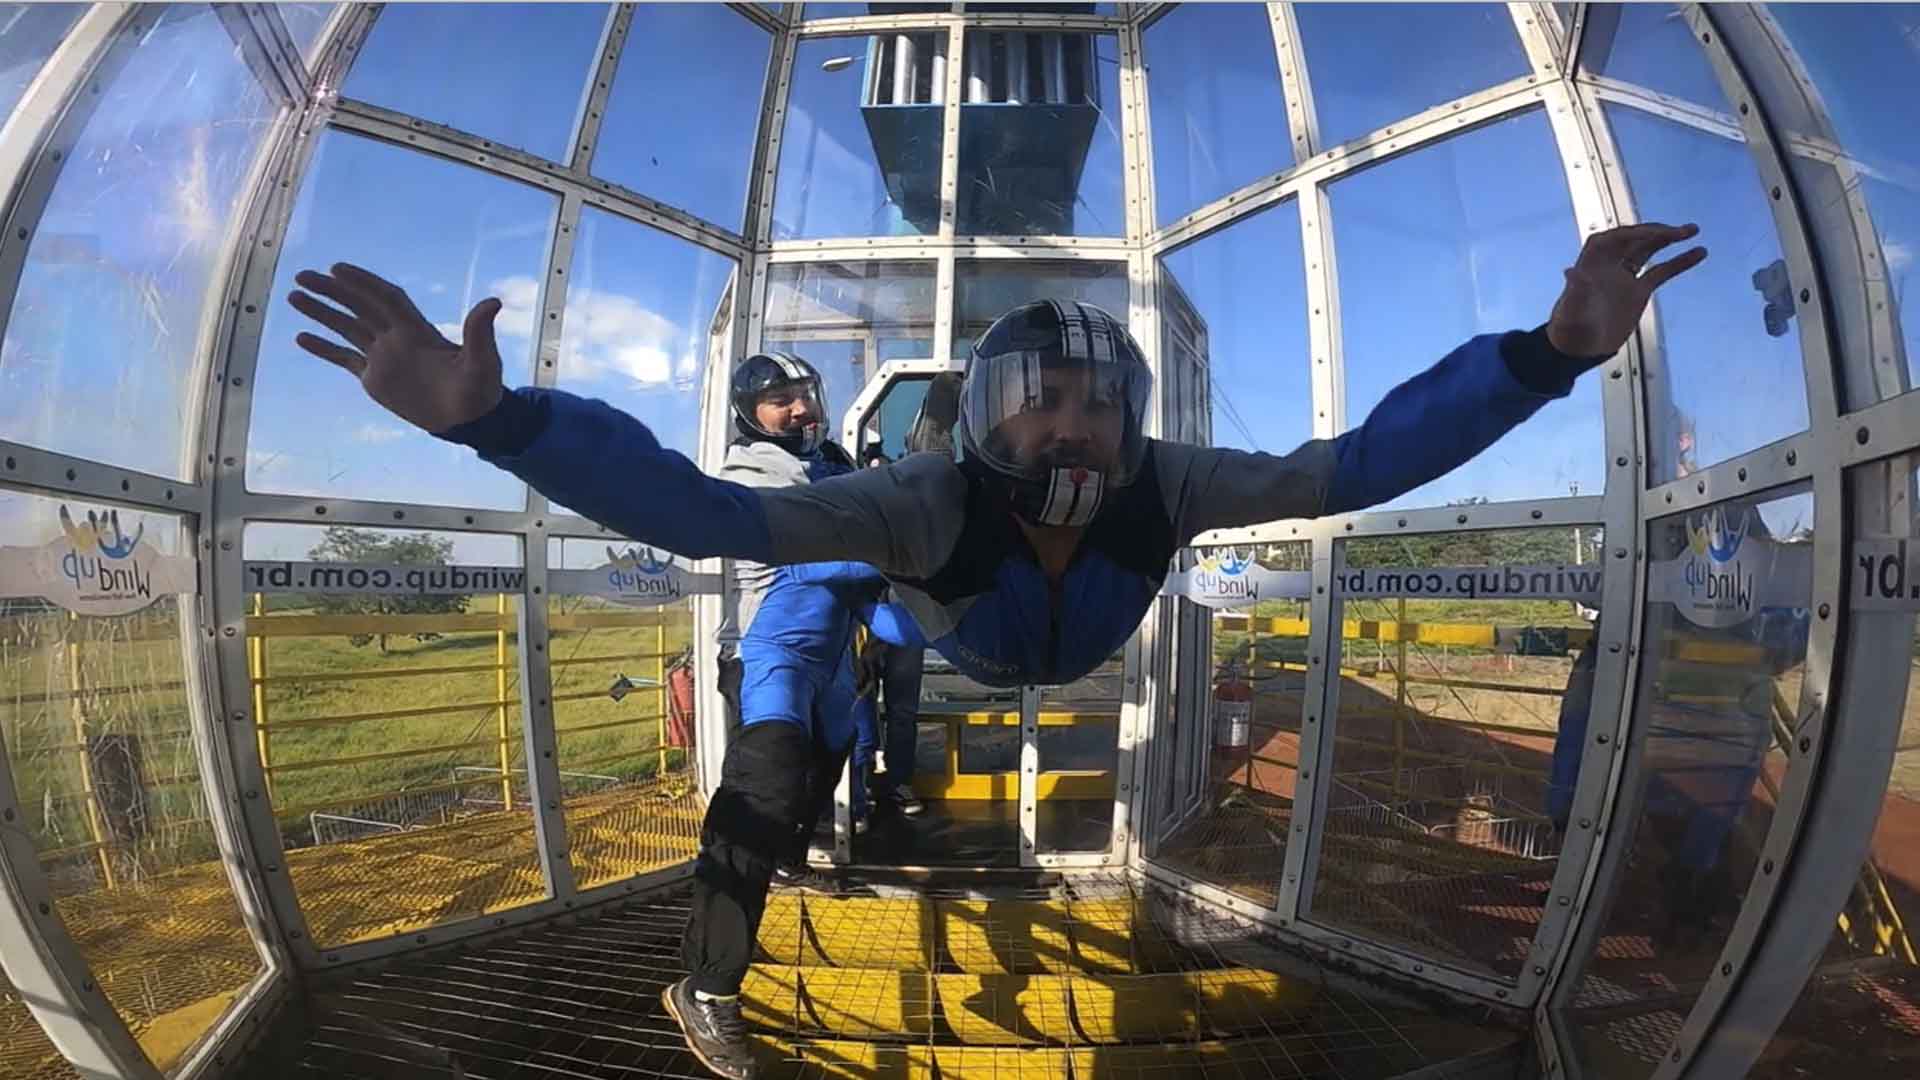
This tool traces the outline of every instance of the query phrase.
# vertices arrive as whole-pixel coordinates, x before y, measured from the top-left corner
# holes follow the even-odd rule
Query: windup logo
[[[144,522],[130,539],[121,531],[117,511],[110,511],[103,517],[89,510],[85,527],[76,524],[66,506],[62,505],[57,513],[70,550],[60,558],[60,570],[82,600],[138,600],[149,603],[153,595],[151,570],[131,558],[144,534]]]
[[[656,559],[650,548],[629,548],[623,555],[610,546],[606,549],[610,561],[604,569],[608,584],[617,598],[640,598],[663,600],[678,598],[685,593],[685,585],[673,564]]]
[[[123,529],[116,510],[88,511],[82,524],[65,504],[58,509],[58,533],[39,547],[0,547],[0,598],[41,597],[77,614],[116,615],[140,610],[164,595],[195,592],[198,577],[192,558],[162,554],[146,543],[144,521],[130,534]]]
[[[1689,620],[1705,625],[1724,626],[1742,623],[1754,615],[1756,570],[1767,569],[1754,564],[1766,558],[1768,546],[1763,539],[1747,544],[1753,513],[1750,507],[1742,510],[1737,520],[1730,521],[1724,509],[1717,508],[1687,527],[1688,547],[1681,574],[1685,587]]]
[[[1193,598],[1206,604],[1204,597],[1219,601],[1240,601],[1252,603],[1259,601],[1261,582],[1258,575],[1248,573],[1249,568],[1256,565],[1251,557],[1242,557],[1231,551],[1203,556],[1190,573],[1190,586]]]

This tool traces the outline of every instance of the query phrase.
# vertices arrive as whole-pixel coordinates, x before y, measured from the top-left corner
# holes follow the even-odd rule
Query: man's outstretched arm
[[[504,389],[492,323],[501,306],[497,299],[482,300],[466,317],[461,345],[446,341],[398,287],[358,267],[337,263],[330,274],[302,270],[297,284],[343,306],[345,312],[301,291],[289,295],[289,304],[346,340],[348,347],[311,333],[297,335],[300,347],[354,374],[372,399],[406,421],[440,437],[475,448],[484,459],[517,475],[544,495],[630,538],[691,558],[723,556],[775,565],[844,561],[866,562],[885,574],[929,574],[952,548],[964,503],[962,483],[950,461],[926,460],[862,471],[798,488],[759,490],[704,474],[685,455],[663,448],[644,424],[605,403],[546,388]]]
[[[1699,247],[1640,273],[1650,255],[1698,229],[1641,224],[1594,234],[1585,245],[1548,323],[1535,331],[1476,336],[1425,371],[1394,388],[1358,427],[1334,439],[1313,440],[1285,456],[1159,443],[1170,504],[1182,543],[1207,530],[1352,511],[1385,502],[1446,474],[1477,455],[1550,401],[1569,394],[1576,378],[1618,351],[1632,333],[1654,289],[1706,257]]]

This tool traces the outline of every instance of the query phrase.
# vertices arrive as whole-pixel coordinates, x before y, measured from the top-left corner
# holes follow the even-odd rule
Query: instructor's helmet
[[[1152,380],[1142,351],[1120,321],[1099,307],[1071,300],[1043,300],[1023,305],[1001,316],[975,342],[968,359],[960,409],[960,459],[963,465],[1003,488],[1016,515],[1038,526],[1084,526],[1093,520],[1105,492],[1131,484],[1141,466],[1148,444],[1142,427]]]
[[[822,381],[817,371],[804,359],[784,351],[752,355],[737,367],[732,374],[730,396],[735,427],[747,440],[771,442],[796,455],[812,455],[827,438],[828,411]],[[758,417],[758,406],[772,394],[774,402],[805,405],[804,414],[811,419],[792,430],[772,430],[762,425]]]

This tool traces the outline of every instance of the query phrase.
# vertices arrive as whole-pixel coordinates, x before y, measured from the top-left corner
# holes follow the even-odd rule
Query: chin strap
[[[1088,525],[1098,509],[1104,489],[1104,473],[1076,466],[1052,469],[1046,493],[1036,518],[1036,525],[1076,527]]]

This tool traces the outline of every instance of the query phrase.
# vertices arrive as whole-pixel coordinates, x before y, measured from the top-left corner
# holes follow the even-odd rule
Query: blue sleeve
[[[786,567],[787,574],[797,583],[832,586],[884,586],[887,580],[878,570],[866,563],[846,561],[796,564]]]
[[[1322,512],[1333,515],[1384,503],[1450,472],[1476,456],[1547,403],[1570,393],[1576,375],[1600,361],[1565,357],[1548,345],[1543,330],[1476,336],[1425,371],[1396,386],[1371,412],[1364,423],[1333,440],[1334,467]]]
[[[440,438],[476,449],[482,459],[512,473],[552,501],[633,539],[688,558],[729,557],[765,563],[777,562],[764,508],[755,489],[707,475],[683,454],[665,449],[643,423],[603,402],[541,387],[508,391],[490,414],[440,434]]]
[[[889,645],[904,648],[925,649],[928,644],[916,621],[903,605],[895,603],[875,603],[859,607],[855,612],[861,621],[866,624],[873,635]]]

